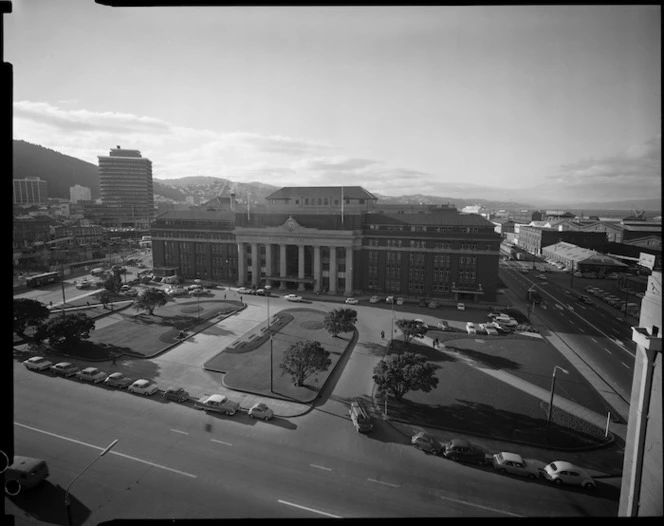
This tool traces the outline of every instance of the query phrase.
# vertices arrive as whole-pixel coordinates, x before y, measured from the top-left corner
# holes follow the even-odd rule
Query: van
[[[365,433],[373,430],[374,425],[371,417],[360,399],[355,399],[351,401],[349,413],[351,419],[357,431],[361,433]]]
[[[49,476],[49,471],[48,466],[45,460],[21,456],[14,456],[14,463],[5,470],[5,490],[8,495],[16,495],[22,488],[29,489],[35,487]]]

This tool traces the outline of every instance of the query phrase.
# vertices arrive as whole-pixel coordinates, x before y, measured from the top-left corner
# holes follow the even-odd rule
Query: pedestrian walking
[[[224,299],[226,299],[226,293],[224,293]]]
[[[53,302],[51,301],[49,301],[50,308],[51,307],[53,306]]]
[[[435,348],[439,348],[439,339],[437,338],[436,337],[434,341],[435,345]]]
[[[385,334],[384,330],[381,330],[381,339],[384,339],[385,335]]]
[[[243,303],[242,296],[240,296],[240,302]]]

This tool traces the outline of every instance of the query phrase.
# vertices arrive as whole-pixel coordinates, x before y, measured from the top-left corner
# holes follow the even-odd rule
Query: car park
[[[189,399],[189,393],[181,387],[173,386],[169,386],[164,392],[164,397],[168,400],[174,401],[180,403],[185,401]]]
[[[298,296],[294,294],[289,294],[283,297],[288,301],[293,302],[298,302],[302,301],[302,297]]]
[[[524,459],[518,454],[506,452],[501,452],[493,455],[492,460],[493,468],[502,473],[517,475],[534,479],[540,477],[542,467],[536,465],[534,461]]]
[[[425,432],[419,432],[411,437],[411,444],[416,447],[416,448],[431,454],[438,455],[442,452],[443,448],[442,444],[430,434]]]
[[[149,380],[143,379],[137,380],[128,387],[128,391],[137,394],[142,394],[148,396],[152,395],[158,391],[158,386],[153,382]]]
[[[483,451],[466,440],[459,438],[455,438],[443,445],[442,455],[451,460],[472,463],[482,465],[486,465],[491,457],[489,456]]]
[[[58,364],[52,365],[50,369],[53,374],[57,376],[70,377],[76,375],[79,370],[76,366],[69,362],[59,362]]]
[[[461,311],[465,311],[465,304],[463,303],[457,303],[457,310]]]
[[[43,357],[39,356],[34,356],[22,362],[25,367],[30,370],[37,371],[42,371],[49,370],[53,365],[52,361],[47,360]]]
[[[102,382],[106,379],[108,375],[104,372],[95,367],[87,367],[76,373],[76,378],[83,381],[94,383],[98,383]]]
[[[348,304],[355,305],[359,303],[359,301],[355,298],[349,297],[351,298],[346,298],[345,303]]]
[[[262,419],[267,421],[273,418],[273,412],[266,404],[262,403],[256,403],[249,409],[248,413],[251,418]]]
[[[381,297],[373,295],[375,296],[371,296],[370,300],[369,298],[369,303],[370,303],[374,304],[379,302]]]
[[[592,489],[596,487],[596,483],[586,471],[566,461],[555,461],[544,466],[542,473],[544,478],[550,482],[559,485],[565,484],[582,486],[587,489]]]
[[[133,378],[126,377],[123,373],[119,372],[114,372],[107,377],[103,383],[109,387],[126,388],[134,382]]]

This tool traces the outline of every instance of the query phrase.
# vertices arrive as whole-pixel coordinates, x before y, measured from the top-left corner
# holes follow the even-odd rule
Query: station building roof
[[[543,248],[542,251],[545,256],[549,256],[563,258],[580,263],[607,266],[624,267],[628,267],[616,259],[599,253],[593,250],[584,248],[565,242],[560,242]]]

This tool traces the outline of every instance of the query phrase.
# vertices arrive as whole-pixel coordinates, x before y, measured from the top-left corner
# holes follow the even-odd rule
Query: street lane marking
[[[598,342],[595,338],[591,338],[594,343],[597,344]]]
[[[327,517],[334,518],[341,518],[343,517],[331,514],[311,508],[303,506],[286,501],[280,500],[280,499],[276,502],[283,504],[304,510],[319,514]]]
[[[327,467],[322,466],[313,464],[310,464],[311,467],[319,469],[328,471],[332,471],[332,469]]]
[[[53,433],[16,422],[15,425],[57,438],[101,451],[106,450],[106,447],[101,447],[74,439]],[[109,451],[109,454],[112,454],[162,469],[186,476],[192,478],[197,478],[197,476],[192,474],[154,463],[115,451]]]
[[[525,517],[525,516],[513,513],[498,509],[480,505],[461,500],[448,497],[439,496],[440,499],[451,501],[457,503],[482,509],[511,516],[518,517]]]
[[[608,349],[604,348],[603,348],[607,353],[612,354]]]
[[[232,446],[232,444],[230,443],[215,439],[211,439],[211,441],[217,443],[229,446]]]
[[[574,321],[570,319],[569,322],[570,324],[575,325],[577,325],[573,322]]]
[[[189,435],[189,433],[184,431],[179,430],[171,428],[170,427],[170,431],[181,434],[185,435]]]
[[[378,484],[382,484],[388,486],[397,488],[401,486],[396,484],[385,482],[380,481],[370,478],[367,479],[367,480]]]
[[[558,309],[563,310],[563,308],[560,304],[556,303],[555,305]]]
[[[582,305],[579,305],[576,307],[581,308],[585,310],[587,310],[587,307],[586,307]]]
[[[579,331],[584,333],[585,332],[583,328],[579,327],[578,329]]]
[[[620,363],[625,367],[629,369],[629,366],[623,362]]]

